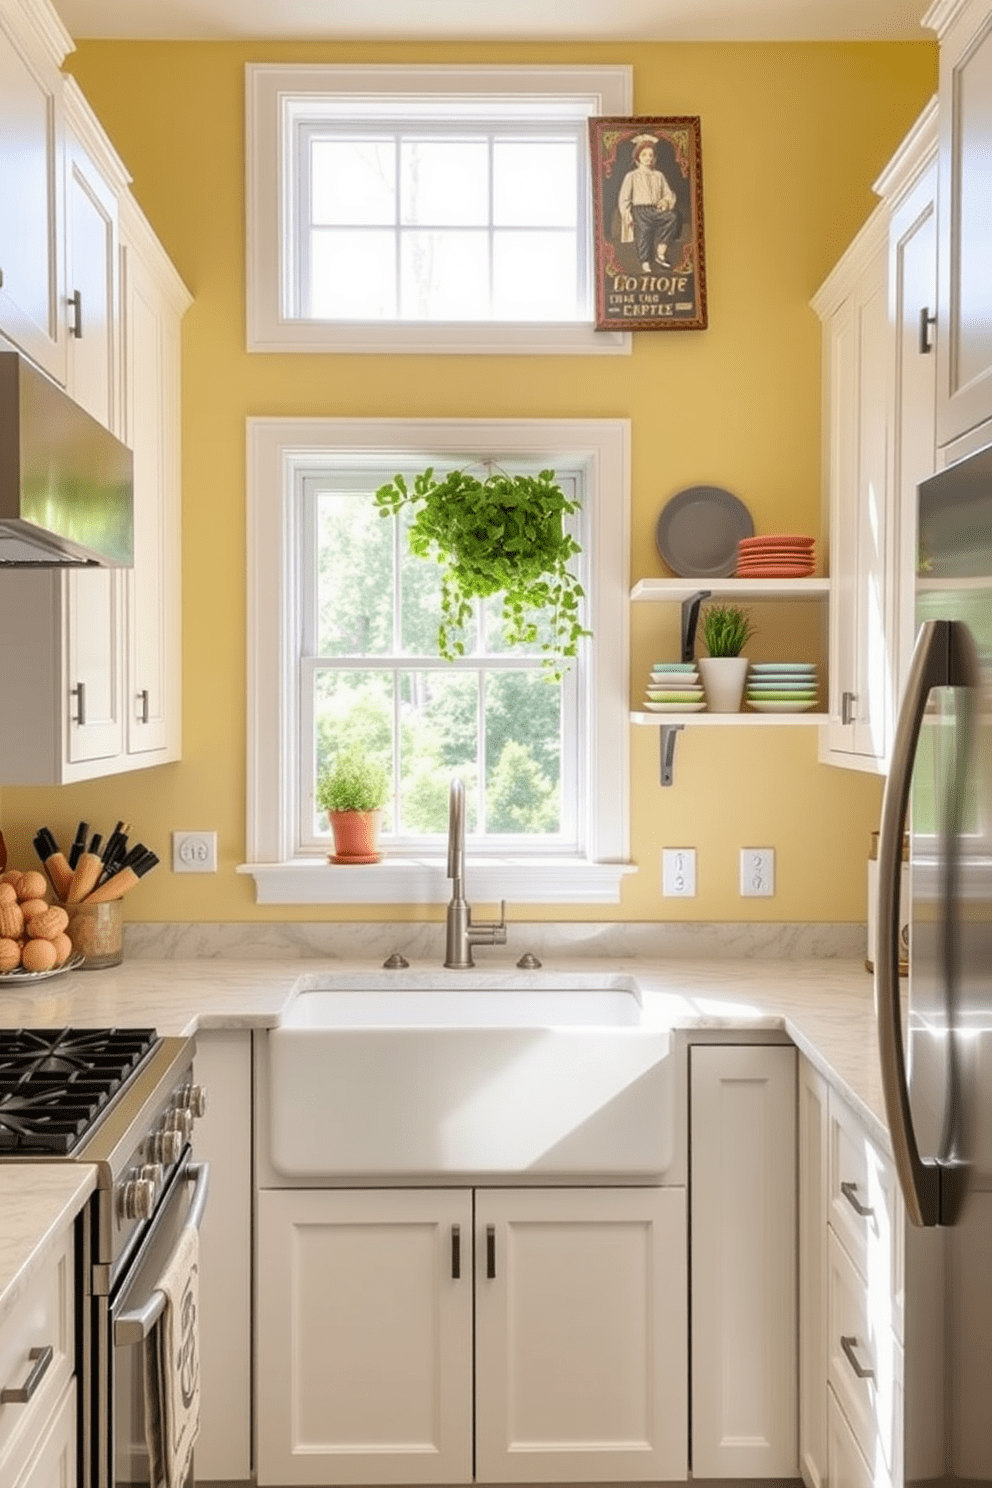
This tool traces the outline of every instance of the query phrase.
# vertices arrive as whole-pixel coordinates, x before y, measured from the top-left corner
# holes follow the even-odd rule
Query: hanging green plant
[[[542,642],[544,674],[559,681],[567,659],[576,656],[579,639],[591,633],[580,624],[580,604],[584,591],[567,564],[582,549],[563,527],[563,518],[578,510],[578,503],[568,499],[557,484],[553,470],[542,470],[538,475],[510,474],[494,468],[483,480],[457,469],[438,480],[430,467],[415,477],[412,490],[400,473],[376,491],[375,500],[382,516],[397,515],[406,504],[417,506],[409,532],[409,550],[416,556],[437,561],[442,566],[441,617],[438,632],[438,653],[449,661],[465,654],[464,629],[472,615],[474,601],[502,593],[503,637],[508,645],[533,645],[539,638],[539,620],[546,620],[551,637]]]

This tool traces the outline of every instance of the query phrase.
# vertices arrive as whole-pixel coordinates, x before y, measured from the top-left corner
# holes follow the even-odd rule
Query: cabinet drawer
[[[26,1390],[29,1394],[27,1401],[7,1400],[0,1404],[0,1482],[10,1482],[15,1475],[14,1464],[20,1467],[41,1434],[42,1427],[74,1371],[73,1292],[73,1237],[71,1227],[0,1326],[0,1390]]]
[[[902,1210],[895,1172],[890,1162],[869,1139],[855,1114],[831,1091],[829,1105],[829,1225],[841,1240],[862,1277],[871,1280],[873,1289],[892,1300],[892,1325],[901,1342],[903,1335],[903,1277]]]
[[[830,1232],[828,1247],[828,1381],[866,1458],[893,1481],[898,1481],[902,1442],[903,1352],[890,1326],[890,1300],[872,1283],[865,1283],[834,1234]]]
[[[77,1488],[77,1416],[76,1383],[74,1378],[69,1381],[52,1416],[43,1427],[40,1441],[31,1445],[29,1458],[16,1482],[16,1488]]]
[[[857,1444],[850,1426],[837,1402],[832,1390],[827,1390],[827,1417],[829,1481],[831,1488],[889,1488],[889,1482],[882,1475],[877,1481]]]

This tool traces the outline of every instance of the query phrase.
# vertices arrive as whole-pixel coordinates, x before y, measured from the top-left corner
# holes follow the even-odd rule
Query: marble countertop
[[[772,1031],[786,1034],[854,1108],[875,1140],[889,1148],[874,1026],[872,980],[861,961],[850,959],[676,959],[580,956],[546,962],[545,971],[560,974],[575,971],[633,975],[640,986],[646,1023],[683,1030]],[[259,1029],[276,1026],[298,992],[333,976],[380,971],[381,965],[367,960],[299,956],[268,959],[132,959],[111,970],[72,973],[0,990],[0,1027],[149,1026],[166,1036],[212,1029]],[[67,1223],[92,1187],[92,1179],[84,1165],[0,1164],[0,1317],[59,1225]],[[465,976],[430,963],[412,961],[408,975],[419,972],[437,986],[464,986]],[[487,974],[499,978],[514,969],[514,960],[480,954],[472,985],[485,985]]]
[[[45,1261],[50,1249],[64,1233],[95,1188],[96,1171],[91,1165],[64,1163],[29,1163],[0,1164],[0,1327]]]

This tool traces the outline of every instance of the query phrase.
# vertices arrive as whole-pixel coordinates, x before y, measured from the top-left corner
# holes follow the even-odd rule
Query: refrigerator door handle
[[[875,1001],[883,1092],[895,1164],[909,1219],[919,1227],[936,1226],[940,1221],[940,1171],[938,1163],[921,1158],[913,1125],[903,1047],[899,979],[899,895],[903,842],[915,756],[929,693],[935,687],[978,685],[978,663],[971,636],[959,622],[929,619],[921,625],[909,670],[904,697],[896,727],[891,764],[883,795],[878,860],[878,951],[875,961]]]

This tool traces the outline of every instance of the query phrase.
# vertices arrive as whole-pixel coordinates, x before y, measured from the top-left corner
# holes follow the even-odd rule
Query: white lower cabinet
[[[798,1168],[799,1370],[799,1459],[801,1475],[808,1488],[823,1488],[828,1481],[827,1364],[827,1271],[826,1258],[828,1198],[828,1088],[822,1076],[803,1058],[799,1059],[797,1120],[799,1153]]]
[[[366,1190],[263,1190],[258,1199],[257,1476],[259,1484],[653,1481],[686,1478],[687,1376],[685,1197],[681,1189],[606,1189]]]
[[[70,1224],[0,1327],[0,1484],[8,1488],[72,1488],[76,1481],[76,1421],[74,1295],[74,1233]]]
[[[796,1231],[796,1050],[790,1045],[766,1046],[694,1046],[690,1051],[690,1189],[692,1381],[692,1473],[697,1478],[795,1478],[798,1474],[797,1419]]]

